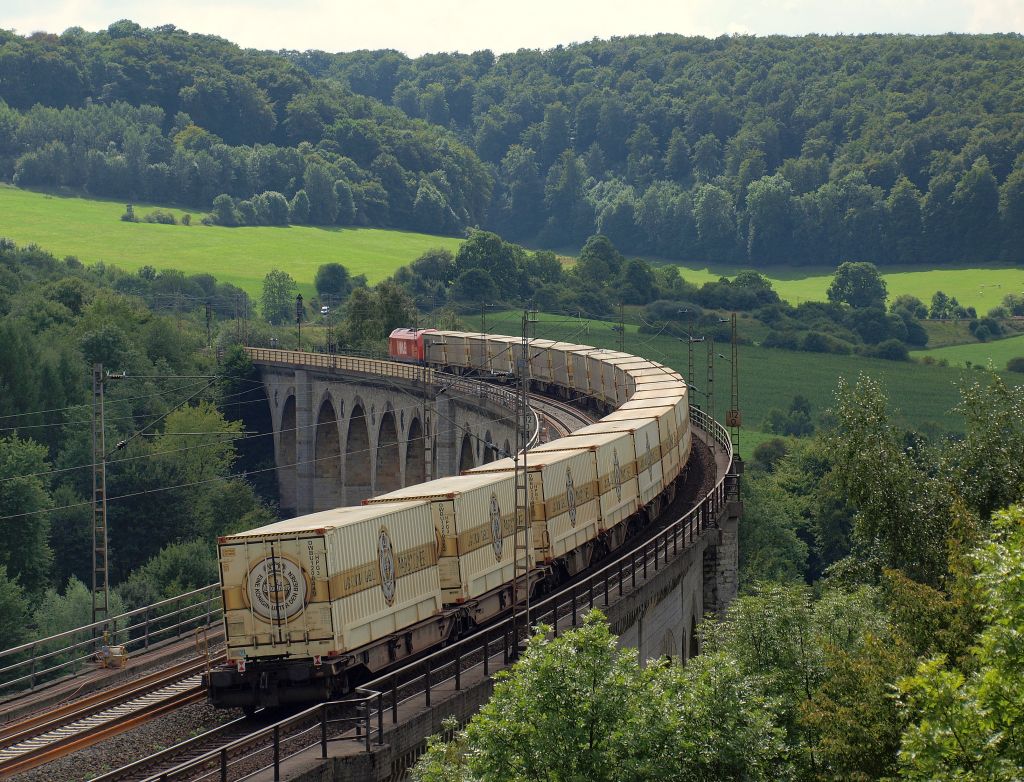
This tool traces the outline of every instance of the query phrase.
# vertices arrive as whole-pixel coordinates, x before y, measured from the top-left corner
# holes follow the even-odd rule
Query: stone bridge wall
[[[508,453],[515,441],[514,412],[487,399],[448,393],[411,381],[342,373],[337,370],[297,369],[261,363],[260,368],[273,422],[275,457],[283,515],[300,515],[333,507],[357,504],[365,498],[437,477],[452,475],[496,458],[500,452]]]

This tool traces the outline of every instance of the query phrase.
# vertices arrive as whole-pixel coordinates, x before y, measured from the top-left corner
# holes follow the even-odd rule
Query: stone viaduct
[[[494,386],[481,390],[471,382],[456,388],[438,382],[430,372],[410,365],[399,376],[380,374],[385,363],[337,356],[321,356],[249,349],[262,376],[273,419],[275,451],[283,507],[298,514],[359,501],[374,494],[459,471],[491,460],[515,443],[512,399],[508,392]],[[738,490],[738,462],[733,462],[728,432],[692,407],[694,443],[704,446],[702,470],[714,473],[713,490],[700,508],[705,520],[670,560],[666,543],[664,565],[601,606],[623,645],[637,647],[641,661],[668,656],[685,661],[699,652],[696,628],[705,615],[720,614],[736,595],[738,558],[737,524],[742,511]],[[358,744],[331,751],[327,762],[316,756],[293,758],[286,778],[309,780],[398,780],[422,749],[424,738],[441,730],[441,721],[450,714],[466,721],[489,697],[492,685],[486,676],[444,698],[440,693],[387,732],[383,746],[362,754]]]
[[[415,366],[401,367],[398,374],[382,374],[389,362],[308,353],[310,364],[299,366],[281,361],[282,351],[254,351],[269,404],[274,432],[274,448],[282,511],[286,515],[299,515],[343,505],[357,504],[363,499],[409,485],[460,472],[509,453],[515,440],[514,409],[511,392],[488,384],[463,380],[440,380],[438,375]]]

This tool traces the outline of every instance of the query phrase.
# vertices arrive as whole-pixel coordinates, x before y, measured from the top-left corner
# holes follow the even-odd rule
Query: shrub
[[[905,361],[909,360],[909,354],[905,345],[897,339],[890,339],[882,342],[876,346],[865,349],[864,355],[871,357],[897,361]]]
[[[763,442],[756,447],[753,452],[753,460],[755,465],[769,472],[773,472],[778,462],[788,454],[789,448],[785,440],[781,438],[773,438]]]
[[[191,216],[188,212],[182,216],[181,220],[181,224],[188,227],[191,223]]]
[[[169,225],[176,225],[177,221],[174,215],[166,210],[157,209],[145,215],[143,219],[145,223],[155,223]]]
[[[788,330],[771,330],[762,342],[763,347],[784,348],[794,350],[799,349],[799,338],[795,332]]]
[[[1024,357],[1015,357],[1008,360],[1006,367],[1008,371],[1024,373]]]

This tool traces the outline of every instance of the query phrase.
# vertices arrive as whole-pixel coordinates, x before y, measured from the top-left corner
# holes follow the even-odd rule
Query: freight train
[[[321,511],[218,539],[227,662],[205,676],[210,701],[217,706],[253,709],[337,698],[391,666],[471,631],[511,607],[516,566],[515,459],[506,457],[458,475],[411,486],[366,500],[362,505]],[[591,402],[593,409],[611,412],[594,424],[531,450],[528,457],[527,582],[531,590],[548,590],[621,544],[671,500],[689,459],[691,440],[687,386],[681,375],[664,365],[621,352],[534,338],[528,345],[527,367],[533,389]],[[508,377],[515,372],[521,338],[450,331],[399,329],[388,340],[392,360],[415,362],[452,372]]]

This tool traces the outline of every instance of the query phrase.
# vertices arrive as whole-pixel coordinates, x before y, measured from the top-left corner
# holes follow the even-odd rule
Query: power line
[[[107,498],[107,502],[198,486],[221,481],[226,481],[245,478],[254,475],[275,470],[292,468],[301,465],[340,458],[340,453],[290,463],[286,465],[274,466],[214,477],[197,481],[132,492]],[[93,505],[91,501],[87,500],[58,507],[24,512],[0,517],[0,521],[6,521]],[[368,454],[375,450],[370,448],[347,451],[345,455]],[[421,441],[427,439],[425,434],[411,439],[406,442]],[[444,431],[461,431],[462,427],[456,426]]]
[[[0,432],[59,427],[91,423],[91,419],[76,419],[67,421],[44,424],[32,424],[4,427],[0,428]],[[173,389],[142,396],[126,398],[115,398],[107,400],[110,404],[161,397],[196,387],[199,383],[193,383]],[[133,414],[124,416],[106,417],[106,422],[134,420],[144,418],[146,414]],[[252,393],[256,388],[252,388],[222,397],[218,400],[219,404],[226,400]],[[262,385],[262,381],[255,381],[242,378],[235,378],[239,380],[257,385]],[[73,407],[91,407],[90,403]],[[235,402],[234,405],[247,404],[247,402]],[[206,388],[212,387],[215,383],[209,383]],[[11,415],[31,415],[29,413]]]

